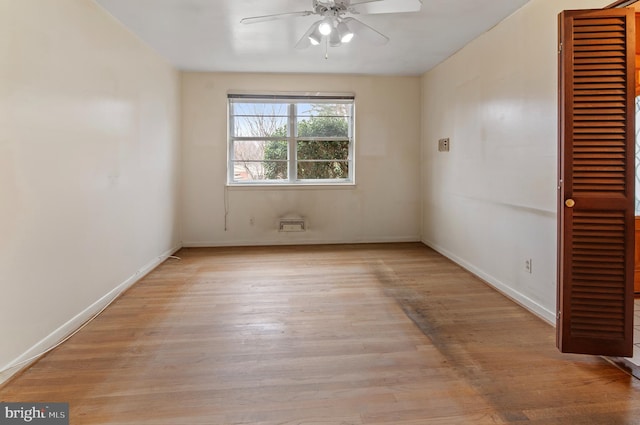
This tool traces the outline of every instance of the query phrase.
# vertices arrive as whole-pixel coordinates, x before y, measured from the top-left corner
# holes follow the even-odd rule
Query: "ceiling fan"
[[[333,48],[349,42],[356,36],[364,39],[376,45],[383,45],[389,41],[388,37],[357,19],[348,15],[391,13],[416,12],[421,8],[422,0],[312,0],[312,9],[308,10],[250,17],[245,18],[239,21],[243,24],[250,24],[288,18],[318,15],[321,19],[312,24],[295,46],[298,49],[303,49],[313,45],[319,45],[324,41]]]

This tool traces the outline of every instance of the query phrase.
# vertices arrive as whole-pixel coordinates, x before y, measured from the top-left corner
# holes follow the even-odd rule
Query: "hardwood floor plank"
[[[640,383],[598,357],[559,354],[555,348],[554,329],[443,257],[420,244],[378,244],[368,245],[183,249],[178,254],[183,260],[168,260],[139,282],[82,331],[0,389],[1,401],[69,401],[71,424],[124,424],[317,425],[588,424],[640,424]]]

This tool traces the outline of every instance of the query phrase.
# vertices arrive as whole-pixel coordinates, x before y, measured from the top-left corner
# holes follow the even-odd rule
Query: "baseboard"
[[[189,248],[224,247],[251,246],[275,246],[298,245],[323,245],[346,244],[393,243],[421,242],[420,237],[416,237],[396,238],[398,237],[388,238],[381,238],[361,240],[335,240],[331,239],[321,240],[293,240],[289,241],[277,240],[268,240],[262,241],[248,240],[226,241],[183,241],[182,247]]]
[[[25,364],[20,364],[24,361],[45,352],[57,344],[80,327],[88,320],[107,305],[111,303],[120,294],[132,286],[164,261],[170,256],[181,248],[181,244],[166,251],[142,267],[131,276],[74,317],[52,332],[34,345],[18,357],[0,369],[5,371],[0,374],[0,387],[16,374],[30,366],[37,359]]]
[[[556,321],[556,314],[523,294],[519,292],[492,276],[486,273],[472,264],[454,254],[442,247],[436,244],[426,240],[422,240],[423,243],[456,263],[481,279],[498,291],[526,309],[550,324],[555,327]]]

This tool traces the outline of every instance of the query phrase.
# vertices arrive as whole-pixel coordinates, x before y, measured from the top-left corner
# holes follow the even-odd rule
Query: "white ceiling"
[[[303,50],[294,49],[295,44],[318,17],[314,16],[301,17],[244,25],[239,23],[243,17],[306,10],[311,10],[312,0],[94,0],[180,70],[227,72],[332,73],[388,75],[419,75],[435,66],[525,4],[530,0],[423,0],[421,12],[391,14],[357,15],[358,19],[389,37],[390,41],[386,45],[376,46],[356,37],[347,45],[328,49],[329,58],[325,59],[323,46],[313,46]],[[396,0],[382,0],[389,3]]]

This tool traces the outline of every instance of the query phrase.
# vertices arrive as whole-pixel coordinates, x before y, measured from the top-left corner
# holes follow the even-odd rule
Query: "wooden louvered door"
[[[635,79],[635,13],[630,9],[566,11],[560,14],[559,85],[559,185],[558,208],[559,241],[557,342],[560,350],[565,352],[617,356],[631,356],[633,352],[633,320],[635,131],[634,101]]]

